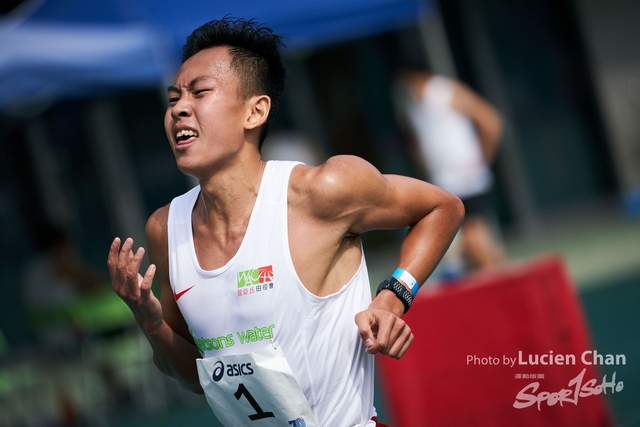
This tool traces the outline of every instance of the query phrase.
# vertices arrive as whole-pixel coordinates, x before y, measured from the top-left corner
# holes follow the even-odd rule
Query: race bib
[[[231,355],[201,359],[196,359],[199,379],[207,400],[217,418],[227,427],[242,425],[261,427],[318,427],[317,422],[309,404],[295,379],[280,347],[276,342],[272,342],[265,347],[253,353],[241,355]]]

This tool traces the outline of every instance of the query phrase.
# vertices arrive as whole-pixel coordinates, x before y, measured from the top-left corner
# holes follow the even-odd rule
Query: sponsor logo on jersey
[[[174,289],[174,297],[176,302],[185,294],[195,286],[194,284],[193,286],[192,286],[181,291],[177,293],[176,294]]]
[[[237,282],[238,296],[243,296],[265,291],[272,290],[274,285],[274,277],[273,266],[269,265],[270,266],[259,267],[259,268],[242,271],[237,273]]]
[[[253,375],[254,371],[250,363],[236,364],[229,364],[225,365],[222,361],[218,361],[214,364],[214,368],[212,374],[212,379],[214,382],[218,382],[222,379],[225,374],[229,377],[249,375]]]
[[[275,325],[272,324],[268,326],[257,326],[244,330],[234,332],[237,339],[234,339],[234,333],[230,333],[216,337],[209,338],[197,337],[189,327],[189,331],[193,339],[195,344],[203,357],[207,351],[215,351],[234,346],[236,343],[243,344],[247,344],[259,341],[275,339],[274,330]]]

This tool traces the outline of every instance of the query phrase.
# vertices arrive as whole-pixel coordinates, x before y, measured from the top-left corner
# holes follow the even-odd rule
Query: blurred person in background
[[[324,155],[323,151],[310,137],[299,131],[291,130],[277,130],[275,129],[270,132],[269,142],[261,151],[263,160],[285,160],[298,161],[310,166],[318,166],[328,157]]]
[[[104,287],[109,281],[109,277],[83,257],[71,235],[64,229],[51,225],[45,224],[38,230],[35,245],[36,253],[24,266],[22,276],[22,298],[25,304],[31,325],[38,335],[40,342],[49,349],[62,355],[71,355],[78,350],[80,345],[90,339],[117,335],[132,326],[133,320],[130,312],[118,297]]]
[[[398,72],[395,98],[399,121],[407,137],[410,153],[420,177],[459,196],[465,207],[465,219],[460,231],[445,258],[442,266],[444,278],[452,278],[470,271],[499,267],[505,260],[504,251],[491,224],[494,216],[488,196],[493,184],[493,176],[490,168],[495,158],[502,132],[502,121],[499,112],[488,102],[466,85],[456,80],[428,72],[415,66],[405,65]]]
[[[205,24],[190,35],[183,50],[183,63],[168,91],[169,104],[165,117],[165,131],[181,172],[199,179],[199,185],[150,215],[146,228],[150,265],[145,273],[139,272],[145,249],[135,249],[131,238],[113,240],[107,260],[114,291],[126,302],[152,347],[157,367],[194,393],[204,393],[216,416],[226,425],[245,425],[248,419],[274,418],[280,425],[377,426],[373,397],[374,353],[400,359],[414,341],[410,328],[402,319],[420,285],[434,269],[453,238],[463,218],[463,206],[456,196],[428,183],[408,177],[383,175],[362,158],[336,155],[317,167],[289,161],[264,161],[260,153],[284,89],[285,71],[281,57],[281,37],[253,21],[227,18]],[[360,235],[370,229],[410,227],[400,251],[398,271],[382,283],[373,301]],[[155,279],[162,290],[159,300],[150,289]]]
[[[65,352],[75,350],[87,333],[82,326],[75,322],[73,316],[73,308],[82,297],[101,291],[108,279],[99,271],[82,259],[68,234],[58,227],[47,225],[38,233],[36,245],[36,255],[24,266],[22,296],[32,325],[38,334],[40,341],[52,350]]]
[[[121,300],[111,292],[105,292],[105,285],[108,281],[108,277],[83,257],[70,233],[61,228],[48,223],[37,227],[35,246],[36,254],[24,265],[22,295],[30,323],[37,335],[39,345],[36,357],[42,358],[37,365],[44,371],[51,370],[51,392],[56,406],[43,411],[34,410],[30,417],[41,417],[34,425],[78,426],[86,416],[77,397],[73,395],[71,385],[56,375],[64,371],[62,361],[77,365],[78,371],[83,367],[81,355],[88,351],[93,340],[105,333],[110,333],[132,323],[131,314]],[[110,362],[101,360],[92,364],[99,369],[98,373],[101,383],[114,399],[128,398],[127,390],[120,382]],[[48,389],[44,388],[38,398],[46,395]]]

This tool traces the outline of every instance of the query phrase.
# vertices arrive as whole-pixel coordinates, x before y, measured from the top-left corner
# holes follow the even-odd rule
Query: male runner
[[[252,21],[226,18],[205,24],[192,33],[183,49],[183,63],[169,92],[169,104],[165,118],[166,133],[180,170],[200,181],[198,186],[151,214],[146,227],[150,264],[144,276],[138,273],[145,249],[133,250],[133,240],[114,239],[107,259],[114,291],[128,304],[152,348],[155,365],[190,391],[204,393],[219,419],[227,425],[376,426],[373,398],[374,354],[381,353],[395,359],[404,356],[414,337],[402,318],[418,288],[434,269],[450,243],[464,216],[459,198],[424,181],[393,175],[383,175],[363,158],[337,155],[316,168],[293,162],[263,162],[260,153],[284,87],[285,70],[281,61],[281,37]],[[397,270],[373,300],[360,235],[371,229],[388,229],[410,226],[401,248]],[[161,288],[160,300],[150,291],[154,278]]]

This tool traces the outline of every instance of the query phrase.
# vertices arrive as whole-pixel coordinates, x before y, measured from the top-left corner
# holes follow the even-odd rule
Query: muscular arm
[[[324,211],[335,209],[334,217],[343,222],[347,233],[360,234],[373,229],[392,229],[406,226],[410,227],[401,247],[398,266],[408,271],[422,284],[433,271],[449,246],[463,219],[464,209],[459,199],[452,194],[430,184],[416,179],[394,175],[383,175],[365,160],[350,156],[339,156],[331,159],[322,166],[320,182],[327,194],[320,195],[317,199],[325,201]],[[391,291],[383,291],[372,302],[369,309],[355,318],[370,353],[382,352],[392,357],[401,357],[408,348],[413,337],[401,318],[404,308],[400,300]]]
[[[138,272],[145,249],[139,248],[134,254],[132,250],[133,244],[132,239],[127,239],[120,249],[120,239],[116,238],[110,248],[108,263],[112,281],[112,287],[131,309],[137,322],[150,344],[153,351],[153,361],[163,374],[174,377],[185,389],[198,393],[203,392],[199,382],[195,360],[201,356],[188,332],[187,326],[175,302],[169,281],[168,265],[167,224],[168,206],[155,212],[147,223],[146,231],[151,264],[143,277]],[[160,301],[151,290],[154,277],[161,287]]]

